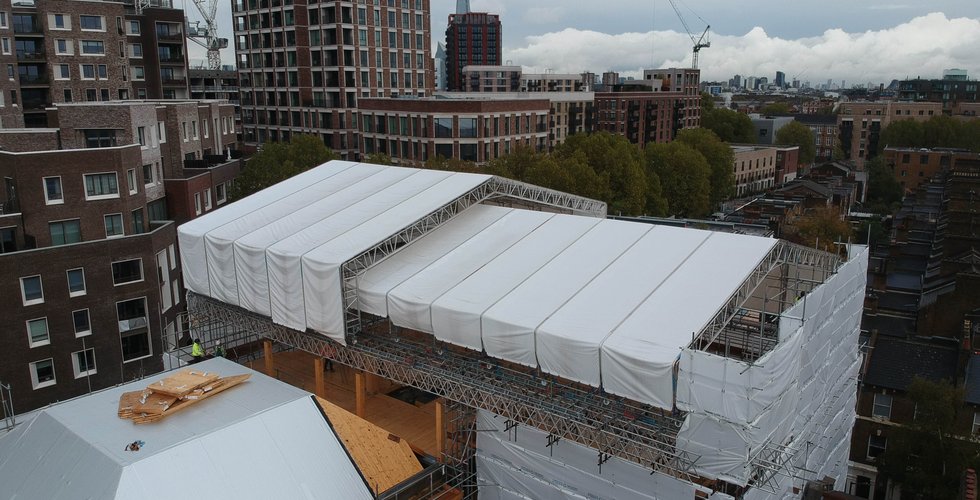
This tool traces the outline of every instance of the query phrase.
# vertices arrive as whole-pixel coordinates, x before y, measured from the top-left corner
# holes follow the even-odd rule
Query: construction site
[[[408,439],[417,451],[437,458],[414,476],[374,495],[387,498],[457,497],[470,498],[792,498],[841,483],[845,477],[859,363],[857,344],[867,265],[867,248],[844,243],[832,254],[770,238],[606,219],[606,204],[498,177],[331,161],[179,227],[180,252],[188,295],[188,329],[206,344],[254,348],[254,365],[271,375],[294,361],[308,366],[318,396],[328,376],[354,383],[345,403],[358,416],[371,416],[364,394],[402,387],[430,397],[417,405],[432,432]],[[373,410],[376,418],[392,418],[390,407]],[[173,366],[186,360],[174,354]]]

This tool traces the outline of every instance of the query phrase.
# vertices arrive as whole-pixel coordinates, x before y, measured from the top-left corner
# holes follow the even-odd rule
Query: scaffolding
[[[14,428],[16,423],[11,392],[11,385],[0,383],[0,409],[3,413],[4,425],[4,430],[8,431]]]

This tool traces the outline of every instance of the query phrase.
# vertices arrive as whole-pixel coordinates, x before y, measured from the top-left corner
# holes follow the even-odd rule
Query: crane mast
[[[706,27],[699,37],[695,36],[674,0],[668,0],[673,9],[684,27],[693,44],[692,68],[697,69],[698,67],[699,53],[702,48],[710,48],[711,44],[708,38],[710,26],[705,22]],[[703,23],[704,20],[698,16]]]
[[[207,50],[207,68],[213,70],[217,70],[221,68],[220,50],[228,47],[228,38],[219,38],[216,16],[217,0],[193,0],[195,6],[203,18],[203,28],[201,21],[187,22],[187,38],[201,46]]]

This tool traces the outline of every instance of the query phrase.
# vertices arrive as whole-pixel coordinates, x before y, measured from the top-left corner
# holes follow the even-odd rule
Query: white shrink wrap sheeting
[[[354,165],[352,162],[334,161],[309,170],[206,215],[184,223],[178,228],[178,238],[185,286],[190,290],[201,295],[211,296],[206,255],[206,248],[204,237],[209,231],[246,215],[267,205],[290,195]]]
[[[421,272],[404,281],[388,293],[388,310],[391,321],[399,326],[433,334],[431,311],[430,307],[433,301],[556,215],[548,213],[514,210],[492,224],[484,231],[471,238],[428,266]]]
[[[604,220],[531,276],[485,312],[482,319],[482,327],[484,348],[490,356],[530,366],[536,366],[535,345],[535,331],[539,325],[651,229],[648,225],[609,220]]]
[[[538,361],[542,371],[594,386],[600,386],[600,347],[605,338],[648,296],[713,234],[709,232],[675,228],[667,226],[655,226],[590,283],[555,312],[536,331],[536,349]]]
[[[357,226],[310,251],[302,257],[303,285],[307,327],[335,338],[344,339],[344,311],[341,281],[341,266],[347,261],[361,254],[415,223],[423,215],[431,213],[487,180],[484,176],[460,174],[452,174],[415,195],[393,206],[368,222]]]
[[[667,409],[673,408],[673,364],[680,356],[681,348],[689,344],[695,334],[701,330],[776,244],[778,240],[725,233],[714,233],[639,306],[630,315],[604,342],[601,349],[602,385],[606,391]]]
[[[439,339],[475,350],[482,350],[481,329],[482,313],[599,223],[601,219],[564,215],[555,215],[526,236],[432,302],[431,306],[432,326],[435,336]]]
[[[411,243],[370,268],[358,277],[359,304],[362,311],[382,317],[388,317],[388,295],[389,291],[435,262],[515,209],[486,205],[473,205],[443,225]]]

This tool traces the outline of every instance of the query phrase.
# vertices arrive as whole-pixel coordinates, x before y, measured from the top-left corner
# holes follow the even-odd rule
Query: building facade
[[[520,91],[522,71],[521,66],[509,66],[467,65],[462,70],[462,92],[516,92]]]
[[[22,113],[22,118],[6,118],[12,126],[47,127],[45,108],[55,103],[88,102],[134,99],[187,98],[187,66],[182,11],[171,7],[169,0],[155,1],[138,12],[131,4],[72,0],[38,0],[32,3],[0,3],[0,64],[4,64],[8,79],[0,88],[5,95],[0,99],[0,116]]]
[[[463,68],[472,65],[486,65],[493,66],[502,64],[502,42],[501,23],[498,15],[480,12],[450,13],[446,35],[446,69],[448,90],[459,91],[464,90]]]
[[[680,96],[684,112],[680,119],[681,128],[694,128],[700,126],[700,101],[701,97],[700,86],[700,70],[691,68],[667,68],[652,70],[643,70],[644,80],[659,80],[661,84],[661,91],[671,92]]]
[[[240,170],[240,160],[222,161],[205,151],[237,151],[231,105],[217,102],[114,102],[58,104],[47,111],[47,121],[58,128],[0,129],[0,174],[6,181],[0,200],[0,293],[9,298],[0,308],[10,326],[0,338],[0,381],[10,386],[18,413],[162,370],[161,353],[172,341],[179,315],[184,309],[180,262],[176,256],[176,224],[221,206],[228,181]],[[181,207],[170,200],[197,199],[198,213],[182,214]],[[194,192],[178,191],[189,186],[201,188]],[[211,179],[222,179],[220,188]]]
[[[917,102],[941,102],[942,110],[945,114],[953,114],[954,108],[963,103],[978,103],[978,87],[980,80],[968,80],[965,74],[959,75],[950,74],[941,79],[922,79],[904,80],[899,82],[899,99]]]
[[[630,141],[643,147],[650,142],[666,143],[671,141],[680,129],[698,127],[700,123],[700,94],[693,98],[687,90],[678,91],[664,90],[660,80],[644,80],[614,86],[609,90],[595,93],[595,117],[596,129],[626,136]]]
[[[809,127],[814,136],[815,148],[815,160],[816,162],[833,160],[834,150],[838,144],[838,140],[837,120],[836,116],[829,114],[812,114],[804,112],[803,114],[797,114],[793,115],[793,119]]]
[[[778,149],[774,147],[769,147],[749,145],[736,145],[732,144],[731,148],[735,158],[733,168],[735,180],[735,196],[740,197],[762,192],[776,186],[776,170]]]
[[[361,151],[366,155],[377,153],[387,154],[398,164],[419,165],[435,157],[454,158],[481,164],[507,154],[520,147],[530,147],[543,152],[549,148],[548,124],[550,104],[546,99],[498,99],[490,100],[456,99],[391,99],[373,98],[361,100]]]
[[[950,169],[957,160],[973,160],[977,159],[977,154],[966,150],[946,148],[909,148],[887,147],[883,151],[883,157],[886,165],[892,170],[896,181],[898,181],[906,192],[913,192],[924,183],[929,181],[941,171]]]
[[[857,101],[842,104],[837,118],[838,138],[843,155],[843,159],[852,160],[860,167],[867,161],[875,157],[878,153],[881,130],[893,121],[909,119],[923,121],[942,113],[942,104],[937,102],[869,101]]]
[[[431,95],[433,83],[430,31],[429,0],[386,2],[385,6],[333,1],[316,3],[294,2],[284,5],[277,1],[237,0],[232,2],[237,62],[239,73],[244,147],[252,149],[267,141],[287,141],[293,133],[318,134],[328,146],[345,158],[355,158],[358,153],[358,100],[362,98]]]

